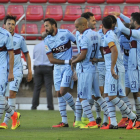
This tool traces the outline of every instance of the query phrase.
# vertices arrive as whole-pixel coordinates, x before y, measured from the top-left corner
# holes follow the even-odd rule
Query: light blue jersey
[[[54,58],[62,60],[70,60],[72,57],[72,52],[71,41],[73,42],[77,41],[76,40],[73,34],[67,30],[65,29],[58,29],[56,35],[54,36],[49,35],[44,39],[46,50],[46,54],[53,53]]]
[[[0,27],[0,68],[5,67],[7,70],[7,61],[8,63],[7,51],[12,51],[13,49],[13,40],[11,34],[6,30]]]
[[[125,69],[124,69],[122,56],[120,48],[120,44],[118,39],[114,32],[112,30],[108,30],[106,34],[104,36],[104,45],[103,43],[104,50],[104,54],[105,62],[106,70],[109,71],[111,70],[111,60],[112,62],[111,57],[111,51],[108,45],[110,42],[114,42],[117,48],[118,52],[118,56],[117,61],[115,66],[115,70],[116,69],[120,72],[125,72]]]
[[[121,32],[120,31],[116,26],[113,31],[114,31],[114,32],[118,38],[119,39],[121,35]]]
[[[54,57],[55,58],[61,60],[70,60],[72,57],[72,52],[71,41],[74,42],[76,42],[76,40],[73,34],[67,30],[65,29],[58,29],[56,35],[54,36],[48,35],[44,40],[46,50],[46,54],[52,53]],[[72,73],[71,66],[69,65],[61,65],[55,64],[54,67],[54,82],[55,90],[58,91],[60,90],[60,87],[70,87],[72,82]]]

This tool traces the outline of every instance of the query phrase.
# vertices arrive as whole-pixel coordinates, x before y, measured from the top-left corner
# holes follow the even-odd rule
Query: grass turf
[[[1,129],[0,132],[0,140],[121,140],[119,139],[128,140],[140,140],[140,130],[128,130],[122,129],[114,130],[110,130],[90,129],[84,129],[73,128],[73,121],[74,117],[72,111],[68,111],[67,113],[69,125],[71,127],[67,128],[52,128],[51,126],[56,124],[60,122],[61,121],[61,117],[60,116],[59,111],[35,111],[37,110],[29,111],[19,110],[20,114],[21,112],[21,117],[20,122],[21,120],[21,125],[18,129],[14,130],[10,130],[11,124],[11,120],[9,123],[8,128],[7,130]],[[120,112],[116,112],[118,122],[121,118]],[[95,112],[94,115],[95,117]]]

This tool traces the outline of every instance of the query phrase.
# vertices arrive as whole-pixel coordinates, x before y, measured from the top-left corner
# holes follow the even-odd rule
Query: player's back
[[[53,53],[54,58],[62,60],[70,60],[72,57],[72,52],[71,41],[74,42],[75,42],[75,38],[73,34],[67,30],[65,29],[58,29],[56,35],[54,36],[48,35],[44,40],[46,47],[45,45],[46,49],[48,55],[48,53]]]
[[[7,55],[7,51],[13,50],[13,43],[12,45],[13,42],[11,34],[6,30],[0,27],[0,67],[6,67],[7,69],[7,61],[8,63]]]
[[[104,54],[105,59],[105,63],[107,70],[110,70],[111,66],[111,60],[112,62],[111,57],[111,51],[108,46],[108,45],[110,42],[114,42],[117,48],[118,52],[118,56],[116,64],[116,66],[118,70],[118,71],[122,72],[126,72],[125,71],[123,64],[123,61],[121,52],[120,45],[118,38],[115,33],[111,30],[108,30],[104,37],[104,46],[103,44],[104,48],[104,52],[105,56]]]

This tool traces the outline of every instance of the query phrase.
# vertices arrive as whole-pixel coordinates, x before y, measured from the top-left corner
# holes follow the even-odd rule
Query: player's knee
[[[9,98],[16,98],[16,92],[14,91],[10,91]]]
[[[109,101],[113,100],[113,99],[117,97],[115,96],[109,96]]]

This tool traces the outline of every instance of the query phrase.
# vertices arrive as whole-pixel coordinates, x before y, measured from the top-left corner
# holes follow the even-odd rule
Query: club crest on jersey
[[[14,40],[13,45],[16,46],[16,42]]]
[[[66,40],[65,39],[65,37],[63,36],[59,39],[62,41]]]
[[[46,51],[50,50],[49,49],[47,45],[45,45],[45,46]]]

